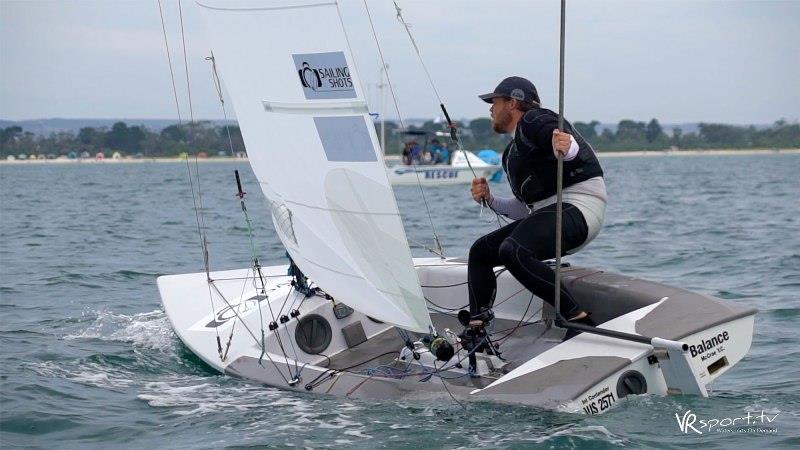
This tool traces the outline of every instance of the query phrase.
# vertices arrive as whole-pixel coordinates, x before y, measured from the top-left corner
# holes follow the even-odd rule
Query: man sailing
[[[473,316],[492,306],[496,289],[496,279],[492,268],[503,265],[525,288],[554,307],[555,271],[542,261],[555,258],[557,151],[564,155],[562,247],[563,254],[575,252],[590,242],[599,232],[603,221],[607,198],[602,169],[592,147],[564,120],[564,132],[558,131],[558,115],[550,110],[542,108],[536,88],[529,80],[519,77],[510,77],[503,80],[493,92],[478,97],[491,104],[490,113],[494,132],[511,135],[512,139],[502,155],[502,163],[514,196],[507,198],[492,196],[486,178],[474,178],[471,190],[473,200],[484,203],[497,213],[515,221],[476,240],[469,251],[468,276],[470,311]],[[589,312],[582,309],[562,283],[560,305],[562,317],[571,322],[594,325]],[[565,340],[579,333],[568,329]]]

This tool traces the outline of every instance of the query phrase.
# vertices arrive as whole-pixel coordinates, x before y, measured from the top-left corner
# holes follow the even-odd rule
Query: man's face
[[[509,127],[513,120],[511,112],[513,108],[512,100],[501,97],[492,98],[492,105],[490,108],[490,118],[491,116],[493,130],[497,133],[503,134],[509,132]]]

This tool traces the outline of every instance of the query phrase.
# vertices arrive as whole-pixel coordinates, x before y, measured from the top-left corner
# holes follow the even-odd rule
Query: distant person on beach
[[[468,263],[468,276],[470,311],[473,316],[493,306],[496,284],[494,267],[503,265],[526,288],[554,307],[555,272],[544,261],[555,257],[557,151],[564,156],[562,248],[563,253],[574,253],[590,242],[598,234],[603,221],[607,198],[602,169],[590,144],[565,120],[563,133],[558,130],[558,114],[543,108],[535,86],[525,78],[510,77],[503,80],[493,92],[478,97],[491,104],[490,113],[493,130],[501,134],[511,134],[512,138],[502,155],[502,163],[514,197],[505,198],[492,195],[485,177],[474,178],[470,192],[475,202],[483,202],[497,213],[515,221],[476,240],[470,249]],[[562,283],[560,305],[562,318],[577,323],[594,325],[589,312],[582,309]],[[564,339],[569,339],[577,333],[570,329]]]

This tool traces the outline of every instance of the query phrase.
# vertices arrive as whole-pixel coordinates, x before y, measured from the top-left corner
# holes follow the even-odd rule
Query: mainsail
[[[318,286],[355,309],[372,317],[412,331],[428,332],[431,324],[395,199],[389,184],[382,156],[335,2],[314,3],[293,1],[275,2],[263,8],[263,2],[243,1],[201,1],[201,7],[216,59],[233,102],[248,152],[250,163],[271,206],[274,225],[281,240],[295,262]]]

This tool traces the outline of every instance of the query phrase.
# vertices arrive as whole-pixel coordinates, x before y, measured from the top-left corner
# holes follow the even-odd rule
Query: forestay
[[[385,167],[336,4],[332,2],[275,2],[264,8],[261,1],[200,1],[200,5],[217,62],[234,105],[253,170],[271,206],[276,231],[295,262],[314,282],[337,299],[370,316],[413,331],[428,332],[431,323],[415,270],[395,199],[388,181]]]

